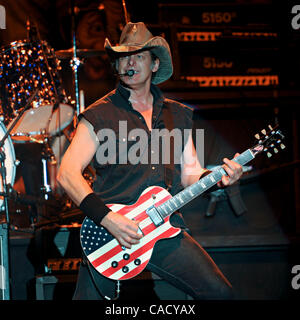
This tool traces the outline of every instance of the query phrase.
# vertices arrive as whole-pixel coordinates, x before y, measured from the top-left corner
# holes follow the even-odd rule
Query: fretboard
[[[162,204],[156,208],[163,219],[170,215],[174,212],[178,210],[197,197],[212,187],[220,181],[223,175],[227,175],[226,171],[220,166],[207,175],[203,178],[183,190]],[[236,162],[241,165],[244,165],[249,162],[255,157],[253,153],[248,149],[237,157],[232,160]]]

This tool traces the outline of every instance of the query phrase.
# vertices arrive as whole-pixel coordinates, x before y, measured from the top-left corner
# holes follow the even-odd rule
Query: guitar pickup
[[[156,227],[157,227],[164,223],[164,220],[160,214],[157,209],[153,204],[152,206],[147,209],[146,212],[147,214],[150,218]]]

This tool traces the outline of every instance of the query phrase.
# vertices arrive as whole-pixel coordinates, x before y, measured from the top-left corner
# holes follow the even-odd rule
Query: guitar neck
[[[195,183],[186,188],[162,204],[156,208],[163,219],[167,217],[184,206],[191,201],[203,193],[208,190],[220,181],[223,175],[227,175],[226,171],[220,166],[209,174]],[[232,160],[236,162],[241,165],[244,165],[256,157],[250,149],[248,149],[237,157]]]

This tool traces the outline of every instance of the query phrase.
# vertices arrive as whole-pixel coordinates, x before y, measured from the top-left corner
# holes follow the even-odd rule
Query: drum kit
[[[13,42],[0,49],[0,156],[1,163],[0,186],[0,213],[6,212],[6,221],[9,222],[8,205],[7,199],[11,199],[11,194],[16,194],[14,187],[16,176],[16,168],[20,161],[16,159],[15,146],[21,144],[38,144],[42,146],[41,156],[42,166],[41,196],[46,202],[52,195],[56,196],[56,191],[51,186],[49,169],[55,165],[57,171],[62,156],[60,148],[61,138],[70,143],[72,133],[76,127],[78,113],[83,110],[81,105],[79,109],[77,70],[79,58],[86,58],[103,54],[103,52],[96,50],[71,48],[67,50],[54,51],[47,42],[35,37],[28,37],[28,39]],[[60,76],[60,59],[70,59],[75,77],[75,105],[66,94]],[[88,174],[89,183],[92,179]]]
[[[14,41],[0,49],[0,232],[0,251],[3,261],[0,256],[0,268],[2,263],[6,271],[5,284],[0,273],[0,298],[2,289],[4,300],[10,300],[9,269],[9,230],[16,231],[22,231],[31,234],[44,226],[55,223],[61,223],[69,219],[81,219],[82,213],[77,209],[69,198],[53,182],[56,176],[56,172],[59,167],[66,146],[70,143],[77,124],[78,115],[84,108],[84,98],[79,93],[78,76],[77,72],[82,59],[104,55],[102,50],[76,48],[75,6],[73,0],[71,9],[72,19],[72,49],[55,51],[46,41],[41,39],[37,26],[28,20],[26,25],[27,33],[27,39]],[[26,186],[23,187],[23,196],[18,190],[16,178],[20,172],[17,167],[23,160],[16,160],[17,150],[21,147],[28,157],[42,159],[38,170],[42,170],[39,188],[41,192],[36,197],[26,193]],[[42,207],[41,214],[36,216],[34,220],[30,217],[30,230],[24,230],[28,228],[11,223],[10,217],[19,203]],[[73,72],[74,102],[65,92],[62,83],[60,61],[68,59]],[[94,181],[95,175],[92,167],[88,166],[83,176],[91,186]],[[55,215],[50,216],[46,213],[49,207],[55,208]],[[38,150],[39,154],[31,153],[31,146],[39,146]],[[27,181],[35,178],[30,167],[29,173],[30,177],[26,176]],[[122,0],[124,10],[126,9],[125,0]],[[25,175],[22,180],[25,186]]]

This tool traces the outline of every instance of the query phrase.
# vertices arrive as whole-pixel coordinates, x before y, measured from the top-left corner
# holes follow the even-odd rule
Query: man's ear
[[[154,62],[152,64],[152,69],[151,67],[152,72],[156,72],[158,70],[160,62],[158,58],[156,58]]]

